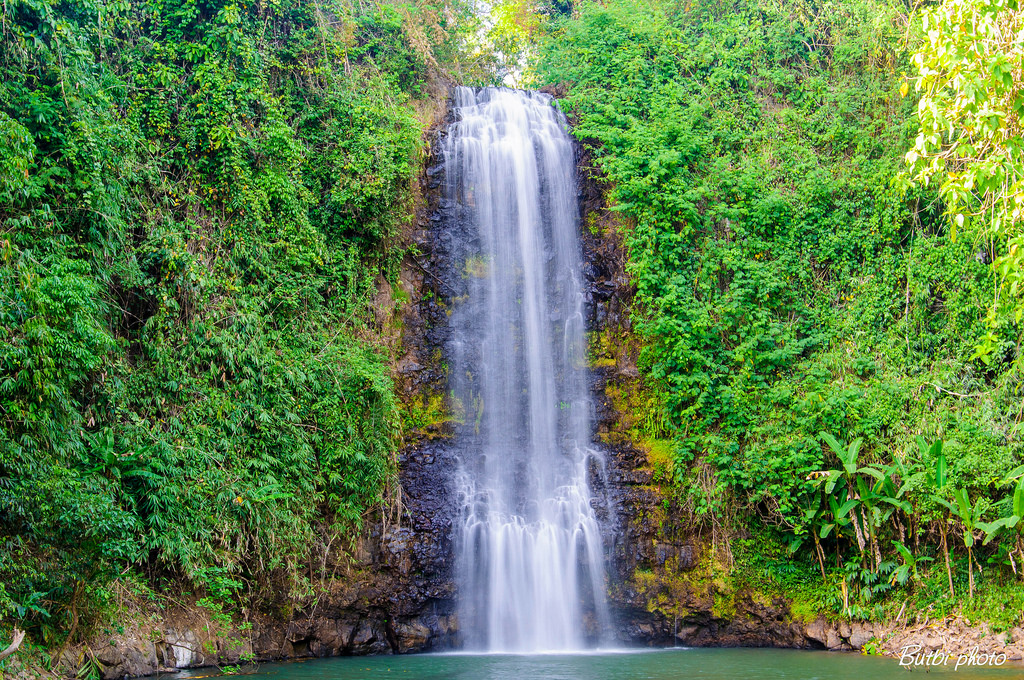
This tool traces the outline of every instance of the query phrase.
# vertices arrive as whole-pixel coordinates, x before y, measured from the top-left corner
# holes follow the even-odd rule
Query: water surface
[[[925,669],[903,669],[895,660],[849,653],[753,649],[669,649],[545,655],[443,654],[331,658],[288,663],[261,665],[254,674],[273,680],[372,680],[388,678],[414,678],[418,680],[732,680],[888,680],[895,678],[925,677]],[[954,658],[949,666],[930,669],[928,677],[943,677],[952,680],[998,680],[1024,677],[1024,667],[1018,665],[999,668],[953,670]],[[210,676],[209,672],[197,671],[181,674],[181,678]]]

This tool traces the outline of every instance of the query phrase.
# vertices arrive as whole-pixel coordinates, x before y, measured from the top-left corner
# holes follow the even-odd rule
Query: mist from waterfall
[[[500,88],[456,89],[453,121],[444,139],[445,199],[455,210],[468,295],[455,299],[451,313],[450,384],[464,423],[455,440],[461,463],[458,485],[463,509],[459,550],[460,627],[468,649],[499,652],[530,652],[581,649],[608,629],[603,548],[587,473],[599,458],[591,448],[578,211],[574,151],[565,120],[548,95]]]

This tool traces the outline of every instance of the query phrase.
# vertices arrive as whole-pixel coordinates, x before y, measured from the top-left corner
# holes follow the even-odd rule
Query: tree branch
[[[25,636],[25,632],[14,627],[12,642],[8,648],[0,652],[0,660],[14,653],[20,646]]]

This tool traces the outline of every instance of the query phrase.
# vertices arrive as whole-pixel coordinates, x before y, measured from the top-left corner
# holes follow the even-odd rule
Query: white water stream
[[[589,448],[590,432],[574,152],[564,119],[548,95],[497,88],[458,88],[454,99],[455,120],[444,141],[447,199],[455,205],[463,236],[468,296],[455,300],[452,313],[451,386],[464,411],[465,425],[456,440],[461,464],[459,484],[463,507],[459,554],[460,626],[468,649],[500,652],[529,652],[582,649],[608,629],[603,548],[588,481],[588,468],[597,453]]]

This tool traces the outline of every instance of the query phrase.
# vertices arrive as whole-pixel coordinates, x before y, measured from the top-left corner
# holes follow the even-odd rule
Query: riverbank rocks
[[[819,618],[803,626],[803,635],[812,645],[831,650],[859,650],[866,644],[877,637],[880,633],[882,627],[871,624],[859,622],[842,622],[835,624],[823,618]]]
[[[936,622],[926,621],[879,630],[879,646],[889,655],[899,658],[905,654],[927,653],[937,653],[955,658],[961,655],[979,654],[1004,656],[1007,663],[1024,663],[1024,630],[1017,628],[1006,631],[995,632],[985,623],[972,623],[962,618],[957,617]]]

